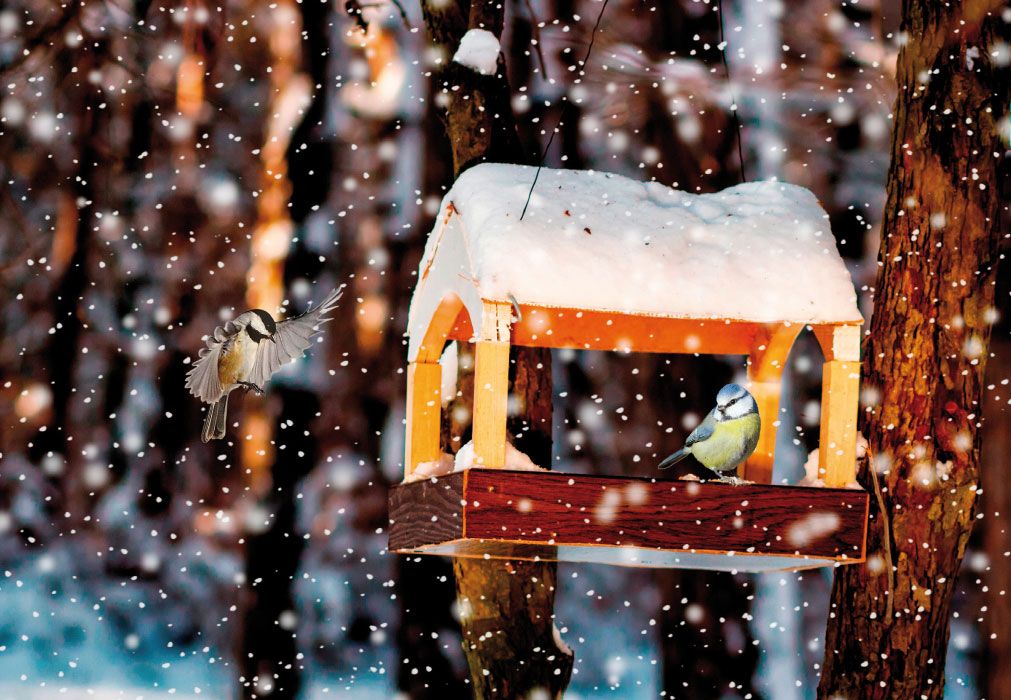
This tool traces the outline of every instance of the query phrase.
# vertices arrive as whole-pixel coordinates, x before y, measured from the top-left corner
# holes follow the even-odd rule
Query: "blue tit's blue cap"
[[[716,399],[718,405],[724,405],[735,399],[740,398],[748,394],[747,390],[742,386],[735,383],[731,383],[724,386],[719,392]]]

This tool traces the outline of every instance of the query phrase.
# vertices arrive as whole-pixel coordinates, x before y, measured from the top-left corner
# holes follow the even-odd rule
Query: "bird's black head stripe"
[[[269,313],[261,309],[253,309],[252,313],[256,314],[261,320],[268,333],[272,335],[276,332],[276,323]]]
[[[249,337],[254,341],[258,343],[265,339],[269,338],[270,336],[259,332],[251,325],[247,325],[244,330]]]

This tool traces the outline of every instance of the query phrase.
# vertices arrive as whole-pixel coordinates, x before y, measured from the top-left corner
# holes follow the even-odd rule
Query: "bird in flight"
[[[688,437],[684,447],[666,458],[658,465],[658,469],[667,469],[678,464],[675,479],[691,473],[703,480],[716,480],[727,474],[726,481],[737,481],[733,475],[738,465],[745,461],[756,449],[760,433],[761,423],[757,405],[752,395],[742,385],[728,384],[717,393],[717,404]]]
[[[301,356],[311,344],[321,325],[331,320],[325,315],[332,311],[343,292],[343,286],[332,292],[316,307],[299,316],[278,322],[267,312],[261,309],[249,310],[214,330],[193,366],[187,373],[186,386],[192,394],[210,406],[203,426],[201,438],[204,443],[225,436],[228,394],[239,386],[262,394],[269,378],[284,365]]]

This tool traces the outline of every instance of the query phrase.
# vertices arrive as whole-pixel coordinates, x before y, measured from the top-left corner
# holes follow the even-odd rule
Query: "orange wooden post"
[[[757,447],[754,452],[743,465],[741,478],[757,483],[771,483],[774,464],[774,453],[779,420],[780,382],[751,380],[748,387],[758,406],[761,423],[761,430]]]
[[[758,483],[771,483],[773,471],[776,440],[780,418],[781,377],[791,348],[800,330],[799,324],[784,324],[779,326],[763,329],[757,333],[750,352],[748,366],[749,390],[756,400],[761,420],[761,432],[756,450],[743,466],[742,478]]]
[[[511,305],[485,301],[480,336],[476,344],[474,388],[473,433],[475,464],[485,467],[501,468],[505,465],[506,420],[507,416]]]
[[[408,365],[407,380],[407,398],[405,468],[404,478],[407,479],[420,463],[440,460],[441,455],[440,444],[441,399],[441,365],[437,363],[413,362]]]
[[[840,488],[856,480],[856,450],[860,368],[859,357],[860,326],[830,326],[814,328],[826,358],[823,368],[823,380],[819,456],[819,474],[827,486]]]

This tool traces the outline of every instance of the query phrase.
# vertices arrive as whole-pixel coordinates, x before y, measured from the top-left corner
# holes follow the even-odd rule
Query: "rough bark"
[[[511,562],[456,559],[454,565],[464,647],[475,697],[519,698],[546,691],[553,697],[560,697],[572,674],[573,652],[558,645],[553,624],[556,569],[555,563]],[[511,93],[502,58],[495,76],[483,76],[452,62],[433,79],[446,100],[445,126],[452,150],[455,175],[482,161],[509,162],[525,161],[510,104]],[[543,467],[551,466],[551,358],[548,350],[525,348],[512,350],[511,390],[521,408],[510,420],[509,431],[518,447]],[[450,58],[467,28],[485,28],[500,36],[504,17],[502,4],[458,1],[454,3],[427,3],[422,7],[430,37]]]
[[[898,93],[875,303],[863,364],[865,406],[860,426],[869,443],[870,461],[861,466],[859,479],[881,505],[872,509],[866,565],[839,568],[835,577],[819,696],[823,698],[942,698],[950,606],[956,577],[976,513],[984,365],[991,328],[998,237],[1000,140],[997,121],[1006,113],[1011,79],[991,61],[990,48],[999,24],[1000,2],[937,4],[906,1],[903,8],[903,31],[908,40],[899,54],[897,71]]]

